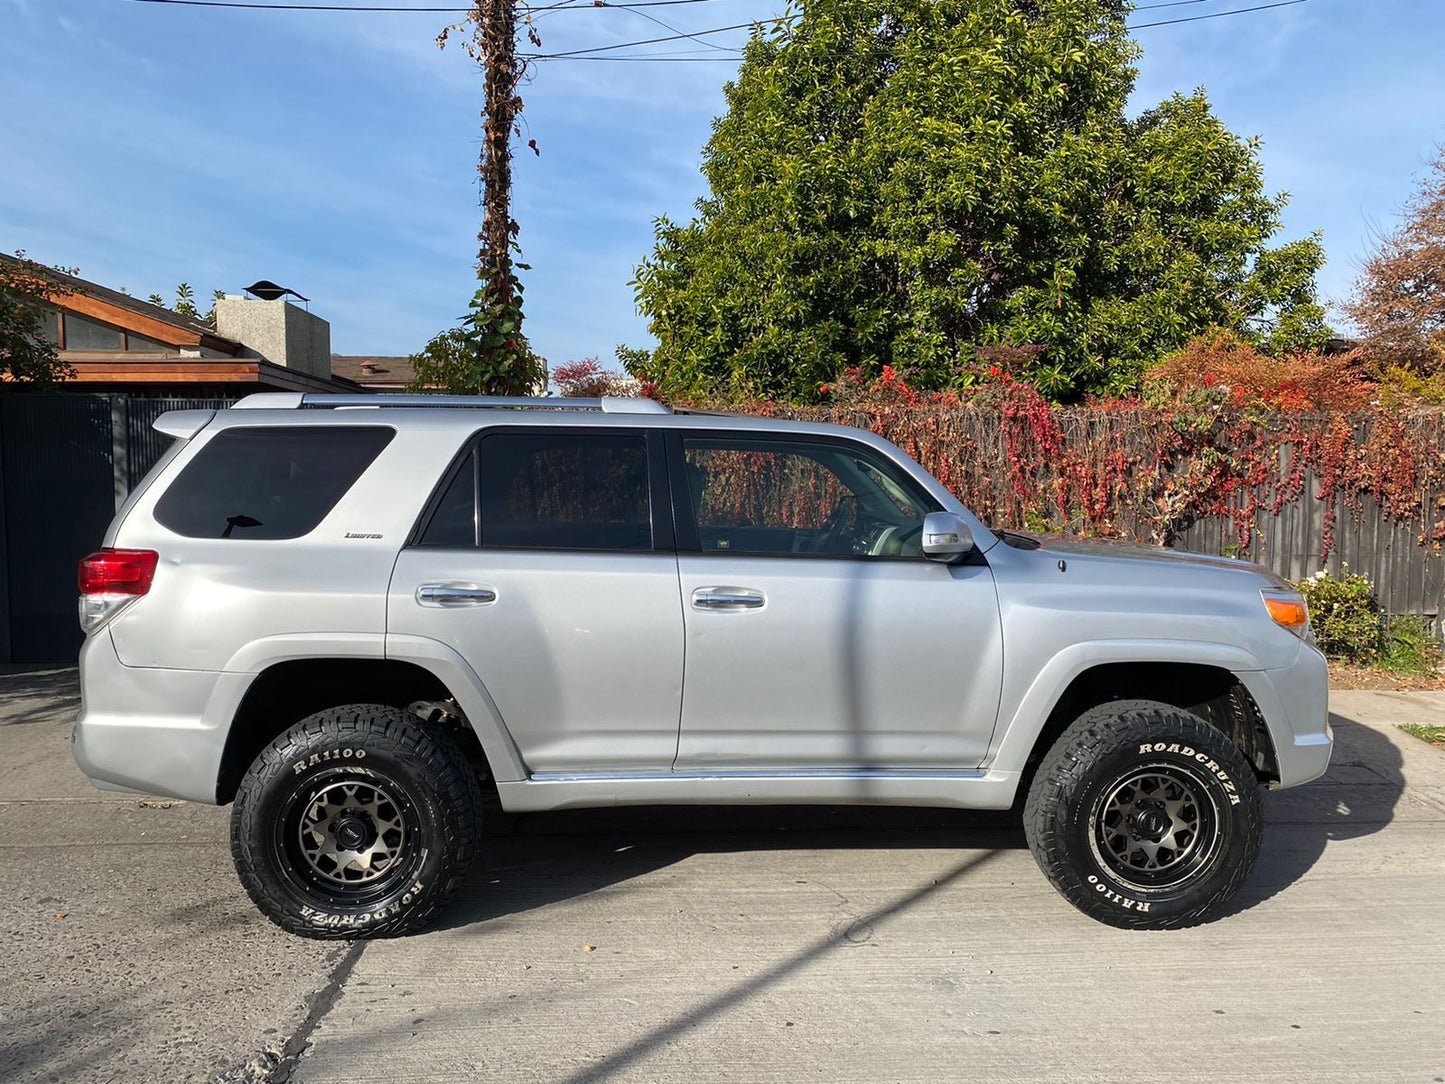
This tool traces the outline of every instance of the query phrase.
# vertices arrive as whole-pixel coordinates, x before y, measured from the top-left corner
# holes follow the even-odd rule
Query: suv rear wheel
[[[1229,900],[1252,871],[1259,853],[1262,825],[1258,785],[1251,767],[1229,737],[1191,713],[1159,702],[1137,700],[1112,702],[1087,711],[1067,729],[1043,759],[1025,802],[1024,823],[1028,844],[1045,875],[1068,900],[1090,917],[1121,928],[1174,928],[1203,923]]]
[[[314,938],[376,937],[406,932],[426,924],[463,880],[476,851],[481,801],[477,780],[464,755],[443,731],[397,708],[380,705],[351,705],[322,711],[299,722],[268,745],[249,768],[236,795],[231,818],[232,853],[241,881],[256,904],[273,922],[293,933]]]

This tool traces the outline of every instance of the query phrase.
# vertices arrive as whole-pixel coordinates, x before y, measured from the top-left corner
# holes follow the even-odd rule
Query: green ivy
[[[500,277],[479,271],[480,285],[458,327],[439,333],[417,354],[411,356],[415,375],[410,390],[489,395],[522,396],[533,394],[543,379],[546,362],[535,354],[521,331],[523,285],[509,269],[504,283]],[[527,265],[517,264],[518,269],[528,270]]]

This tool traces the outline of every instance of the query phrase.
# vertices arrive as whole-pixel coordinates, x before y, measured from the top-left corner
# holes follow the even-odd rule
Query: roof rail
[[[509,409],[596,411],[609,413],[654,414],[671,414],[666,406],[654,400],[643,398],[603,396],[599,398],[478,396],[433,394],[346,394],[304,393],[295,405],[301,408],[324,409],[367,407]]]

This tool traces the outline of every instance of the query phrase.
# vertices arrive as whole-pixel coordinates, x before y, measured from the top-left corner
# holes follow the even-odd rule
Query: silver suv
[[[316,938],[389,934],[421,927],[463,880],[478,849],[484,793],[512,812],[625,804],[858,803],[1005,809],[1020,804],[1028,843],[1047,877],[1079,910],[1116,927],[1179,927],[1215,914],[1251,872],[1261,842],[1260,786],[1293,787],[1321,775],[1330,758],[1325,661],[1313,645],[1304,600],[1276,576],[1243,561],[1106,545],[1059,544],[988,529],[899,448],[866,432],[837,426],[671,412],[648,399],[548,400],[263,394],[225,410],[168,412],[155,425],[176,439],[80,567],[83,707],[73,736],[76,761],[98,786],[232,805],[232,849],[241,881],[260,909],[285,929]]]

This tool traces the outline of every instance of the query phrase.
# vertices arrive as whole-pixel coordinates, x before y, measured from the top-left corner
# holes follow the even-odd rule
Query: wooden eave
[[[50,299],[57,307],[105,322],[133,333],[178,348],[207,348],[236,357],[241,348],[240,344],[204,331],[178,326],[78,292],[55,294]]]
[[[121,360],[112,355],[106,357],[81,353],[64,353],[61,358],[75,372],[64,384],[204,385],[209,384],[260,384],[275,390],[329,392],[357,390],[350,382],[331,380],[290,370],[259,359],[174,358],[158,355],[131,355]]]

